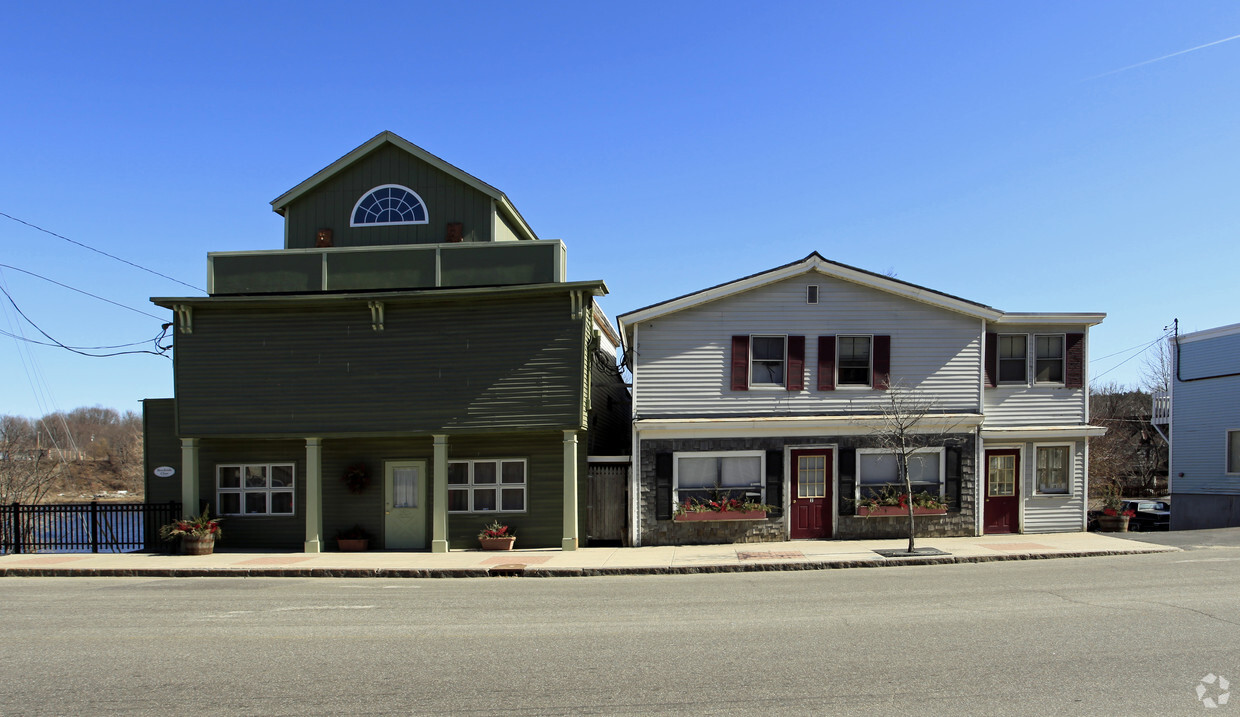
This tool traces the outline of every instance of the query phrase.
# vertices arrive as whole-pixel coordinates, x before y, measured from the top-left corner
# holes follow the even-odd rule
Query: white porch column
[[[306,504],[304,553],[318,553],[322,551],[322,438],[306,438]]]
[[[577,481],[578,477],[577,462],[577,435],[575,430],[565,430],[563,442],[563,529],[562,550],[569,551],[575,551],[578,546],[578,498]]]
[[[433,484],[431,553],[448,553],[447,524],[447,493],[448,435],[436,434],[433,437],[433,463],[432,478]]]
[[[199,470],[199,438],[182,438],[181,492],[182,510],[183,517],[187,517],[197,515],[199,511],[200,493]],[[216,508],[218,515],[218,506]]]

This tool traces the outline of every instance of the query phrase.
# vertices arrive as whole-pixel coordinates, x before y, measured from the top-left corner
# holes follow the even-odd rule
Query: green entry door
[[[426,486],[427,474],[425,461],[393,461],[385,463],[385,545],[387,549],[408,550],[418,550],[427,548],[427,491]]]

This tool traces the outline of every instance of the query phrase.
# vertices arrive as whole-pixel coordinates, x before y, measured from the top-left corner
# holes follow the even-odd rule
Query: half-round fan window
[[[357,203],[353,209],[350,226],[379,225],[423,224],[428,222],[426,207],[419,196],[411,190],[401,185],[390,184],[377,187],[366,193]]]

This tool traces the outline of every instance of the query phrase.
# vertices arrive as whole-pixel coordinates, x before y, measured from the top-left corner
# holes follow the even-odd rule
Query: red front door
[[[831,450],[797,450],[791,452],[791,512],[790,535],[791,539],[810,539],[831,537],[831,512],[833,470]]]
[[[1018,450],[986,450],[986,484],[983,532],[987,534],[996,533],[1015,533],[1019,531],[1018,522],[1020,469]]]

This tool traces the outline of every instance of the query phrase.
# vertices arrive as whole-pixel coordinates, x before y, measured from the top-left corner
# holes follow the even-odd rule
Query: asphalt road
[[[319,715],[353,714],[576,715],[609,714],[748,714],[1223,715],[1240,712],[1240,699],[1210,710],[1197,699],[1196,687],[1210,673],[1240,685],[1240,531],[1234,530],[1207,546],[1166,554],[1021,562],[777,573],[553,579],[507,578],[438,580],[270,579],[8,578],[0,580],[0,714]],[[1204,695],[1216,699],[1223,693],[1216,678]]]

